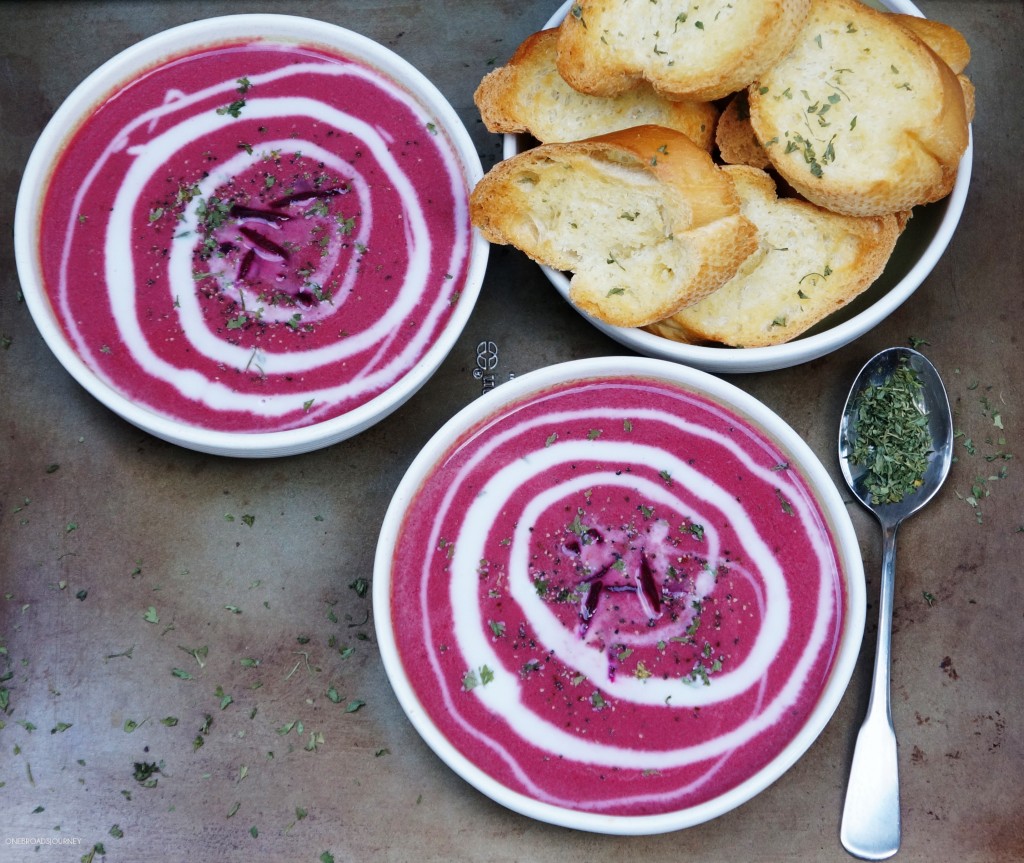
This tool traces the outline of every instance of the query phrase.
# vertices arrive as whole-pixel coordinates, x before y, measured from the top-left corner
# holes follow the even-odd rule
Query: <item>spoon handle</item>
[[[883,553],[876,655],[869,702],[865,719],[858,734],[846,794],[840,836],[843,845],[852,855],[869,860],[881,860],[893,856],[899,848],[901,830],[897,746],[890,705],[891,626],[893,609],[897,525],[883,525]]]

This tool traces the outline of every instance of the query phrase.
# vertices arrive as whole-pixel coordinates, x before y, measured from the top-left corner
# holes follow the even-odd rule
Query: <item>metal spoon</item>
[[[877,643],[870,698],[865,719],[858,734],[846,794],[840,836],[843,845],[850,854],[868,860],[883,860],[895,854],[900,846],[901,825],[896,737],[890,709],[890,658],[897,530],[901,522],[928,503],[945,480],[952,460],[953,441],[952,418],[947,395],[936,369],[919,351],[898,347],[882,351],[865,364],[851,387],[840,425],[838,450],[842,473],[857,499],[876,516],[882,527],[883,549]],[[857,438],[857,405],[865,389],[888,379],[903,361],[908,364],[922,384],[918,407],[925,411],[932,448],[920,486],[893,503],[875,502],[865,486],[867,467],[851,463],[852,442]]]

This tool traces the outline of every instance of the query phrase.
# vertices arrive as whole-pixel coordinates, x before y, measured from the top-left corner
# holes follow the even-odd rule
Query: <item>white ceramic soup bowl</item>
[[[245,14],[197,21],[150,36],[104,63],[70,94],[40,136],[24,172],[15,219],[16,259],[24,296],[42,336],[59,361],[85,389],[124,419],[159,438],[199,451],[241,457],[284,456],[327,446],[366,429],[401,406],[429,379],[454,345],[477,299],[489,249],[468,223],[467,194],[482,173],[478,154],[456,112],[432,83],[398,55],[362,35],[315,19],[269,14]]]
[[[883,273],[871,287],[849,304],[790,342],[766,347],[738,348],[677,342],[637,328],[615,327],[582,312],[587,321],[620,344],[640,354],[684,363],[704,370],[723,374],[764,372],[793,366],[822,357],[848,344],[868,332],[888,317],[917,290],[933,270],[948,246],[958,225],[966,201],[973,163],[973,144],[971,140],[961,160],[955,185],[950,195],[936,203],[916,209]],[[919,9],[910,0],[865,0],[868,4],[880,9],[923,17]],[[542,270],[549,281],[568,302],[569,275],[542,265]],[[532,143],[526,136],[504,135],[503,154],[507,159]],[[567,0],[542,27],[556,27],[569,12],[572,2]]]
[[[843,696],[858,657],[865,617],[865,584],[858,542],[841,496],[822,465],[799,436],[762,403],[716,376],[676,363],[645,357],[606,357],[568,362],[525,374],[477,398],[442,427],[412,462],[386,513],[376,551],[373,590],[374,621],[385,669],[403,710],[433,752],[473,787],[513,811],[548,823],[605,834],[654,834],[700,824],[742,804],[778,779],[814,743]]]

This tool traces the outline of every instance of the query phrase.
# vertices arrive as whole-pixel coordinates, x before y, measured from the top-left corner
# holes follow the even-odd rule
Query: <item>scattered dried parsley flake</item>
[[[87,853],[81,857],[82,863],[94,863],[96,855],[105,856],[106,852],[103,843],[95,843]]]
[[[154,787],[157,783],[156,776],[160,773],[161,769],[160,765],[155,762],[135,762],[133,766],[133,778],[139,783],[147,787]]]
[[[975,520],[980,525],[983,521],[982,502],[992,494],[993,484],[1008,477],[1008,464],[1014,456],[1007,448],[1007,441],[1001,409],[993,400],[993,386],[982,387],[976,380],[967,386],[968,392],[979,393],[975,404],[980,410],[968,416],[960,416],[960,421],[969,423],[974,434],[969,434],[962,428],[955,431],[954,436],[967,456],[985,462],[982,472],[975,472],[968,492],[958,490],[954,493],[974,510]],[[979,421],[982,425],[981,430],[976,426]]]
[[[179,645],[179,649],[191,655],[196,661],[200,668],[204,668],[205,666],[209,651],[208,645],[195,648],[190,648],[185,646]]]
[[[219,699],[220,709],[223,710],[227,708],[233,701],[233,697],[229,694],[225,693],[222,686],[218,685],[215,690],[215,696]]]

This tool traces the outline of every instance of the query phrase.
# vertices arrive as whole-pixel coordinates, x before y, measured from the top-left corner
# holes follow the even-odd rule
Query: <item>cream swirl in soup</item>
[[[812,489],[770,437],[739,415],[704,396],[663,381],[626,377],[577,381],[550,389],[503,408],[456,441],[423,481],[400,528],[392,564],[391,618],[401,664],[426,714],[463,757],[506,787],[541,802],[575,810],[629,816],[667,813],[699,804],[734,788],[778,756],[805,722],[832,672],[847,597],[831,532]]]
[[[422,359],[445,325],[465,283],[471,239],[466,202],[467,182],[451,141],[419,101],[381,72],[324,48],[258,41],[220,45],[166,60],[111,94],[72,134],[50,178],[41,217],[40,252],[46,291],[68,339],[85,362],[115,390],[158,413],[212,430],[262,432],[293,428],[344,414],[382,394]]]

